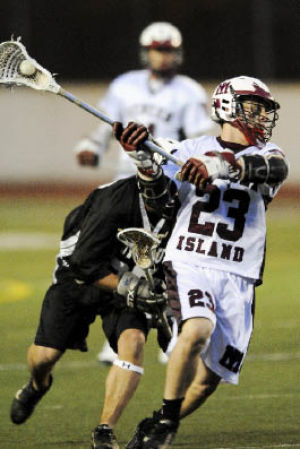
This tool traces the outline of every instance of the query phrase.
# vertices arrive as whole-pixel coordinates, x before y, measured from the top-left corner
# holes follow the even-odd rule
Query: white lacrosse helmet
[[[181,65],[183,60],[182,43],[182,36],[178,28],[171,24],[167,22],[154,22],[146,27],[142,32],[139,38],[139,42],[141,49],[141,60],[142,64],[147,66],[149,65],[148,54],[148,50],[153,49],[163,50],[168,51],[173,51],[176,55],[175,62],[176,68]]]
[[[242,131],[251,145],[263,145],[271,138],[272,132],[278,118],[277,110],[281,106],[276,102],[267,85],[258,79],[246,76],[240,76],[223,81],[218,85],[213,94],[212,99],[212,112],[211,116],[213,120],[219,123],[228,122]],[[257,126],[257,112],[250,114],[244,111],[243,102],[246,100],[254,105],[264,104],[265,110],[265,116]]]

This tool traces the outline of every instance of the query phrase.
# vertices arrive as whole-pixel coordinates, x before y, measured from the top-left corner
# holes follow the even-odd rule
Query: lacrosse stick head
[[[137,265],[143,269],[147,269],[153,266],[154,262],[155,250],[160,245],[160,240],[152,233],[142,228],[127,228],[118,232],[117,237],[120,241],[130,248],[132,255],[133,259]]]
[[[49,71],[44,68],[29,56],[24,45],[18,39],[4,42],[0,44],[0,83],[9,86],[26,86],[38,90],[48,91],[54,93],[59,93],[60,88]]]

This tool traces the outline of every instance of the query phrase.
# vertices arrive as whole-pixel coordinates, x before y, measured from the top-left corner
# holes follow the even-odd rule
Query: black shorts
[[[126,308],[116,306],[112,295],[102,294],[99,290],[99,302],[95,304],[95,291],[98,291],[97,287],[91,287],[92,304],[82,304],[83,289],[72,280],[68,280],[51,286],[48,290],[43,301],[39,324],[34,342],[37,345],[49,347],[64,351],[67,349],[78,349],[82,351],[87,351],[86,338],[88,336],[90,323],[93,323],[97,315],[101,315],[103,330],[112,348],[117,352],[117,342],[121,333],[125,330],[130,328],[139,329],[147,336],[148,332],[148,324],[144,314],[138,311],[132,311]]]
[[[116,353],[118,349],[117,344],[118,340],[122,332],[128,329],[137,329],[141,330],[144,334],[147,339],[149,328],[148,321],[143,313],[135,310],[131,310],[127,308],[120,309],[114,308],[109,312],[102,316],[102,325],[104,333],[112,348]]]
[[[51,285],[46,294],[42,306],[40,321],[35,338],[34,343],[37,345],[49,347],[64,351],[67,349],[78,349],[82,351],[87,351],[86,340],[89,330],[89,325],[96,319],[97,309],[95,305],[88,306],[80,304],[80,299],[82,291],[73,280]]]

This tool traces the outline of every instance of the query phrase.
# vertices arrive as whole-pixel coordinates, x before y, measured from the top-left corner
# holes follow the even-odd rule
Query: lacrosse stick
[[[142,228],[133,228],[127,228],[118,232],[117,238],[131,250],[132,257],[135,263],[143,270],[153,292],[155,297],[155,284],[150,269],[154,264],[155,256],[155,252],[161,242],[154,234]],[[165,311],[159,309],[158,322],[165,334],[167,338],[171,338],[172,334]]]
[[[78,98],[69,92],[63,89],[56,81],[51,73],[40,65],[38,62],[29,56],[24,45],[19,40],[6,41],[0,44],[0,83],[9,86],[25,86],[37,90],[50,92],[61,96],[110,125],[113,125],[114,121],[103,113]],[[182,167],[183,163],[147,139],[144,143],[148,149],[161,155],[165,158]]]

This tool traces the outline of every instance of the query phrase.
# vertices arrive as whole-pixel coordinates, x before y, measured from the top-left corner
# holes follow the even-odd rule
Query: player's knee
[[[202,350],[210,337],[213,330],[213,323],[209,319],[203,318],[194,318],[186,321],[182,327],[181,338],[185,340],[190,346],[192,351],[198,352]]]
[[[52,367],[61,356],[62,352],[58,350],[53,348],[45,347],[33,345],[28,349],[28,362],[32,370],[37,371],[43,371]]]
[[[121,360],[125,357],[126,361],[129,357],[131,362],[135,363],[139,362],[142,356],[146,340],[145,335],[141,330],[137,329],[126,329],[121,335],[118,342],[118,355]]]

